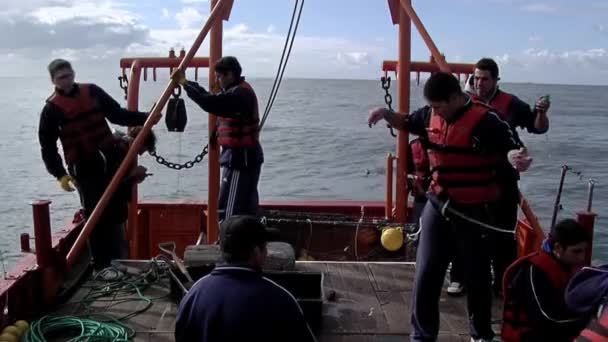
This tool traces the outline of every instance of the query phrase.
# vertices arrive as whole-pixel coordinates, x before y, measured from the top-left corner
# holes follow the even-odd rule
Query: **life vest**
[[[511,118],[511,113],[509,112],[509,108],[514,97],[511,94],[498,90],[492,99],[489,104],[492,108],[496,110],[497,114],[505,121],[510,122]]]
[[[513,295],[510,288],[514,276],[524,267],[529,267],[533,265],[540,269],[549,279],[554,289],[560,293],[564,293],[572,274],[564,269],[557,259],[547,252],[543,251],[538,251],[518,259],[506,269],[503,279],[504,299],[504,304],[503,319],[501,335],[503,342],[519,342],[524,337],[526,333],[532,330],[529,319],[525,311],[521,310],[521,305]]]
[[[575,340],[575,342],[603,342],[608,341],[608,310],[604,310],[600,317],[596,319],[592,319],[586,327]]]
[[[431,174],[430,169],[430,164],[428,155],[427,151],[423,145],[424,145],[423,141],[418,138],[411,141],[410,146],[412,155],[412,159],[414,166],[415,181],[411,191],[412,191],[412,196],[416,196],[421,195],[425,192],[429,182]]]
[[[509,108],[513,99],[513,95],[505,92],[498,89],[493,97],[488,104],[503,120],[508,122],[511,118],[511,113],[509,112]],[[480,102],[485,103],[485,101],[480,97],[473,93],[469,93],[473,99]]]
[[[439,115],[432,112],[428,130],[429,147],[428,152],[430,165],[432,174],[431,191],[437,195],[446,194],[454,202],[464,204],[475,204],[492,202],[498,199],[500,192],[496,179],[496,169],[500,160],[498,155],[486,154],[481,154],[475,146],[472,134],[474,128],[490,109],[489,107],[474,101],[470,108],[459,118],[454,122],[449,124]]]
[[[241,83],[235,87],[240,87],[252,93],[255,99],[254,107],[249,109],[253,113],[243,113],[243,119],[217,117],[218,124],[217,131],[218,144],[225,148],[247,148],[254,147],[258,140],[259,132],[259,112],[257,98],[253,89],[246,81],[241,81]],[[235,91],[231,89],[227,91]]]
[[[65,161],[69,165],[85,160],[89,158],[100,150],[106,149],[114,144],[114,138],[104,115],[100,110],[95,100],[90,94],[90,86],[87,84],[78,84],[78,93],[72,97],[59,94],[55,92],[46,100],[59,108],[64,115],[64,119],[61,124],[59,137],[63,148]]]

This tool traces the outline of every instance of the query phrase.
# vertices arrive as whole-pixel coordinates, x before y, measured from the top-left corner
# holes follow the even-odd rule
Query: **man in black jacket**
[[[223,221],[220,230],[220,248],[226,264],[216,266],[212,273],[198,280],[181,301],[177,314],[175,332],[176,342],[254,341],[277,342],[307,342],[316,341],[295,298],[287,290],[262,275],[262,269],[267,253],[266,244],[268,240],[269,231],[259,220],[252,216],[236,215]]]
[[[217,137],[217,142],[222,148],[220,163],[223,169],[219,199],[219,211],[220,221],[238,214],[257,215],[259,206],[258,185],[261,167],[264,161],[263,151],[259,142],[259,112],[257,98],[253,89],[241,75],[242,69],[236,57],[227,56],[220,59],[215,65],[215,75],[222,91],[213,95],[195,82],[184,80],[183,85],[187,95],[205,111],[218,116]]]
[[[38,136],[41,148],[42,158],[48,172],[58,180],[62,189],[66,191],[74,191],[73,184],[78,190],[86,218],[91,214],[113,176],[113,172],[108,172],[108,161],[116,157],[119,147],[106,120],[121,126],[135,126],[144,125],[149,113],[129,111],[123,108],[101,88],[93,84],[74,83],[75,74],[70,62],[60,59],[51,61],[48,67],[52,83],[55,87],[53,94],[48,98],[40,116]],[[107,209],[89,239],[96,269],[107,267],[112,259],[123,257],[121,248],[124,244],[123,222],[118,223]],[[57,147],[58,138],[63,148],[63,156],[67,165],[67,173]]]

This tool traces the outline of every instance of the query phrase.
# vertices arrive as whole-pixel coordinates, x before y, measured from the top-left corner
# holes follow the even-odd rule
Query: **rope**
[[[94,275],[93,280],[102,283],[89,287],[90,291],[82,300],[67,303],[62,305],[71,305],[78,304],[79,308],[83,308],[84,315],[53,316],[49,315],[45,316],[33,323],[22,341],[26,342],[47,342],[47,336],[57,336],[70,337],[69,342],[92,341],[114,341],[119,342],[132,340],[135,335],[135,331],[123,322],[146,311],[152,306],[154,301],[167,297],[151,298],[146,296],[142,293],[152,285],[157,283],[166,273],[166,268],[161,268],[154,259],[148,269],[136,275],[126,274],[126,269],[119,266],[113,266],[106,268]],[[112,307],[121,304],[134,301],[144,303],[143,307],[139,304],[140,309],[127,313],[120,317],[116,317],[106,314],[96,313],[93,304],[106,302],[110,304],[100,309],[106,312]]]
[[[47,342],[46,337],[56,336],[57,333],[70,331],[74,337],[68,340],[68,342],[90,341],[130,341],[135,335],[135,331],[131,328],[113,319],[109,322],[102,322],[86,318],[75,316],[45,316],[33,323],[23,339],[24,342]]]
[[[290,24],[286,38],[281,58],[277,72],[265,110],[260,122],[260,131],[265,123],[276,98],[283,76],[292,48],[295,38],[304,4],[304,0],[300,0],[296,0],[294,7]],[[299,3],[300,4],[299,11],[298,8]],[[291,34],[293,27],[293,35]],[[297,17],[295,16],[297,11]],[[295,26],[293,25],[295,20]]]

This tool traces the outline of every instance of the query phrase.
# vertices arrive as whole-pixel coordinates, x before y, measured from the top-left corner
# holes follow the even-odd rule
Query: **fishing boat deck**
[[[324,293],[322,327],[319,341],[405,341],[412,330],[409,317],[414,271],[414,263],[332,262],[297,262],[296,269],[304,271],[323,272],[323,289]],[[134,341],[174,341],[173,335],[177,306],[170,297],[169,280],[164,280],[154,284],[146,289],[143,295],[153,299],[151,307],[146,311],[123,321],[137,332]],[[465,298],[448,297],[444,292],[440,300],[441,324],[439,341],[469,341]],[[124,301],[124,297],[116,297],[90,303],[88,308],[94,312],[121,317],[147,306],[143,300]],[[75,315],[85,313],[81,301],[89,296],[92,289],[104,283],[90,279],[70,296],[67,304],[60,305],[52,314],[56,315]],[[499,308],[495,305],[494,318],[498,318]]]

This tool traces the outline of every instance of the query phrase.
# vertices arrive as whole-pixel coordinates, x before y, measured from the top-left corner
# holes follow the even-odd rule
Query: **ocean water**
[[[368,129],[366,122],[369,108],[383,104],[383,92],[378,81],[285,79],[261,137],[266,159],[259,186],[261,200],[302,200],[307,199],[330,200],[384,200],[386,154],[394,151],[394,140],[383,125]],[[549,225],[562,164],[568,165],[580,174],[567,174],[559,217],[571,216],[586,206],[587,180],[593,178],[596,184],[593,208],[598,214],[594,245],[594,262],[608,262],[608,235],[605,226],[604,211],[608,202],[607,184],[608,166],[608,100],[605,96],[608,87],[588,86],[521,84],[504,84],[502,88],[531,103],[539,96],[551,93],[550,128],[548,135],[520,133],[534,159],[532,168],[522,175],[520,187],[545,227]],[[46,77],[36,78],[0,78],[0,105],[3,121],[0,127],[0,157],[3,165],[0,169],[0,249],[9,265],[18,257],[19,234],[26,231],[33,235],[30,201],[37,199],[52,199],[51,213],[53,230],[59,230],[68,223],[79,204],[77,194],[63,192],[54,178],[47,173],[41,160],[37,132],[40,111],[52,88]],[[152,157],[145,155],[139,161],[154,173],[140,188],[140,200],[207,200],[207,160],[189,170],[175,171],[156,164]],[[163,120],[155,130],[158,136],[158,152],[170,160],[183,162],[193,158],[207,142],[207,115],[187,101],[189,121],[185,133],[168,133]],[[124,105],[123,95],[114,74],[80,79],[80,81],[97,83]],[[143,82],[140,103],[142,110],[149,109],[167,82]],[[253,79],[252,83],[258,95],[262,112],[272,85],[271,79]],[[412,85],[411,108],[423,105],[422,86]]]

